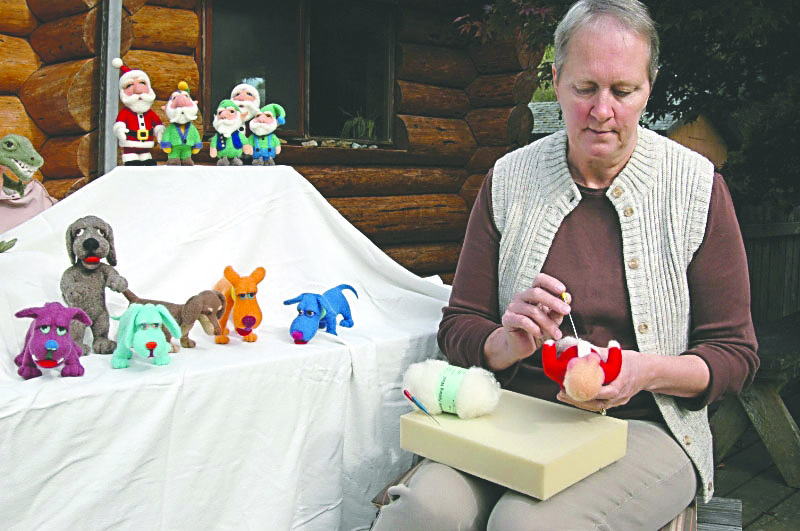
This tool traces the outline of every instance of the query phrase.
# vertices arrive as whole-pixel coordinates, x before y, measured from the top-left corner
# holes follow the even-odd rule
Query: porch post
[[[118,109],[119,93],[119,74],[116,69],[110,68],[113,59],[120,56],[120,40],[122,13],[122,0],[104,0],[102,8],[100,66],[100,91],[102,96],[99,112],[98,177],[110,171],[117,165],[117,143],[115,137],[111,133]]]

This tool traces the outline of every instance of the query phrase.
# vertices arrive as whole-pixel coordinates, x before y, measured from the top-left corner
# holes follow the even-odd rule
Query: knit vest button
[[[714,483],[710,482],[708,484],[708,489],[709,491],[713,489],[713,484]]]
[[[684,442],[687,446],[691,444],[692,442],[691,437],[688,435],[687,434],[684,438]]]
[[[612,190],[612,194],[615,198],[619,198],[623,193],[623,191],[621,187],[617,186]]]
[[[641,333],[645,333],[649,330],[649,326],[645,323],[641,323],[638,327],[638,331]]]
[[[628,264],[630,269],[638,269],[639,265],[639,263],[638,259],[634,258],[628,262]]]
[[[631,207],[626,207],[623,213],[625,217],[629,217],[633,216],[634,212],[634,209]]]

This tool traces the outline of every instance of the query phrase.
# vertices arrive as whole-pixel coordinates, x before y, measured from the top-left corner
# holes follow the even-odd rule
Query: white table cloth
[[[145,530],[304,530],[367,529],[375,514],[370,497],[410,464],[411,455],[399,449],[399,415],[410,409],[400,390],[403,372],[410,363],[438,354],[434,335],[450,288],[411,274],[385,255],[334,210],[303,177],[288,166],[228,168],[198,167],[119,167],[20,226],[0,235],[0,239],[19,238],[15,248],[0,255],[0,528],[11,530]],[[264,315],[257,342],[248,344],[233,336],[229,345],[217,345],[197,325],[190,334],[198,347],[177,352],[168,366],[156,367],[135,355],[130,369],[111,370],[110,357],[93,354],[81,359],[87,373],[81,378],[62,378],[58,370],[45,370],[42,377],[23,382],[12,360],[20,351],[30,320],[12,316],[19,309],[61,299],[59,277],[69,265],[64,236],[70,222],[87,214],[100,216],[113,227],[118,261],[116,268],[138,296],[180,303],[217,282],[228,263],[244,276],[260,265],[267,269],[257,296]],[[294,345],[287,329],[297,310],[281,302],[307,291],[321,292],[343,282],[356,288],[359,299],[347,292],[356,326],[338,329],[339,337],[321,332],[307,345]],[[119,316],[127,305],[122,295],[106,290],[110,314]]]

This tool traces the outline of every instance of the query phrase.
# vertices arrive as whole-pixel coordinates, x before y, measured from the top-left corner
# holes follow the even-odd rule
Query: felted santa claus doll
[[[150,79],[144,71],[130,68],[124,65],[121,59],[116,58],[111,62],[114,67],[120,69],[120,99],[124,106],[119,112],[112,130],[119,141],[119,146],[123,148],[122,160],[124,165],[155,165],[151,152],[156,140],[160,140],[162,134],[165,128],[158,116],[151,108],[156,96],[151,87]]]

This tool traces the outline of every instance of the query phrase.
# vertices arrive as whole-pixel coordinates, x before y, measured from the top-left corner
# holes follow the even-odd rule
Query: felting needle
[[[406,397],[422,411],[427,415],[439,425],[441,424],[432,416],[422,404],[422,403],[417,400],[417,398],[412,395],[409,391],[404,389],[403,392]]]
[[[568,316],[570,320],[573,330],[575,337],[578,338],[578,336],[574,322],[571,313]],[[563,299],[566,304],[566,292],[563,292],[561,295],[562,301]]]

